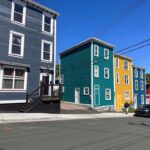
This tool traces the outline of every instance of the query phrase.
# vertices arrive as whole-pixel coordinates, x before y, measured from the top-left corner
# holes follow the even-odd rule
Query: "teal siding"
[[[90,91],[89,95],[91,94],[91,71],[90,67],[91,57],[91,43],[89,43],[85,45],[73,50],[72,52],[65,54],[61,56],[61,74],[63,74],[64,78],[64,87],[63,100],[66,101],[71,102],[75,102],[75,88],[80,88],[80,103],[85,104],[91,104],[90,97],[90,96],[87,96],[83,95],[83,88],[85,87],[89,87],[89,91]]]
[[[98,65],[99,67],[99,78],[93,77],[94,86],[92,87],[94,88],[95,85],[99,85],[100,89],[100,103],[96,102],[96,99],[94,99],[94,105],[95,107],[100,106],[105,106],[114,105],[114,81],[113,64],[113,49],[108,48],[98,44],[94,43],[94,44],[99,45],[100,49],[99,53],[99,57],[94,56],[94,51],[93,49],[93,57],[94,57],[93,60],[94,64],[93,62],[93,74],[94,72],[94,65]],[[105,89],[107,88],[111,89],[111,100],[106,100],[105,97]],[[109,79],[105,79],[104,76],[104,68],[109,68],[110,77]],[[104,59],[104,48],[110,49],[109,50],[109,59]],[[94,92],[94,89],[93,90]],[[94,96],[94,93],[93,94]]]

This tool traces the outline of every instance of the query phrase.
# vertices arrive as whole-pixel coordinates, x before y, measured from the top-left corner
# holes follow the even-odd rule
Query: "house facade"
[[[61,73],[62,81],[64,86],[63,91],[63,100],[69,102],[79,104],[84,104],[89,105],[94,108],[98,107],[103,109],[114,108],[114,89],[113,56],[113,52],[114,46],[110,44],[95,38],[91,38],[87,40],[80,43],[80,44],[76,45],[71,48],[64,51],[60,54],[61,64]]]
[[[132,103],[133,99],[133,90],[132,75],[133,71],[132,66],[132,61],[131,59],[121,55],[115,54],[114,55],[114,77],[115,93],[115,110],[117,111],[121,111],[123,107],[124,109],[124,104],[127,100],[130,103]]]
[[[150,84],[146,84],[146,104],[150,104]]]
[[[0,62],[0,103],[21,103],[25,101],[26,93],[29,92],[29,93],[33,91],[40,86],[41,81],[46,82],[55,81],[55,75],[56,53],[56,20],[58,13],[41,5],[30,0],[0,0]],[[50,94],[48,88],[45,92],[45,94]]]
[[[146,92],[146,86],[145,84],[146,82],[145,69],[134,66],[133,67],[133,98],[134,108],[136,108],[140,106],[141,105],[146,103],[146,94],[145,96]]]

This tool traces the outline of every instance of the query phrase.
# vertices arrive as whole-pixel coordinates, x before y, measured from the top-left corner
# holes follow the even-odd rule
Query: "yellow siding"
[[[131,104],[133,100],[133,95],[132,74],[132,61],[130,59],[117,55],[115,55],[114,58],[114,66],[115,64],[114,69],[115,69],[114,74],[115,72],[114,76],[115,80],[114,79],[115,85],[115,99],[116,111],[121,111],[124,106],[125,101],[126,103],[125,96],[125,91],[129,91],[129,95],[130,95],[128,102]],[[129,65],[129,69],[127,70],[124,69],[124,60],[127,60]],[[127,85],[125,84],[124,77],[126,75],[130,76],[129,77],[129,84]],[[120,77],[120,81],[118,85],[116,82],[116,74],[118,73]],[[116,67],[116,58],[120,59],[119,60],[119,68]]]

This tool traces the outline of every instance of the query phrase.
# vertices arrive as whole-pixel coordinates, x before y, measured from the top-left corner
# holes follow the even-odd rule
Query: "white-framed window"
[[[124,60],[124,69],[127,70],[129,69],[129,64],[127,60]]]
[[[99,66],[95,65],[94,68],[94,77],[99,77]]]
[[[125,85],[128,85],[129,83],[129,76],[127,75],[124,76],[124,81]]]
[[[10,31],[9,47],[9,52],[8,52],[10,56],[21,57],[25,56],[24,55],[24,47],[25,35],[24,34],[13,31]]]
[[[106,49],[105,47],[104,52],[104,59],[109,59],[109,49]]]
[[[41,60],[45,62],[52,62],[52,54],[53,44],[52,43],[48,41],[42,40],[42,49]]]
[[[119,84],[120,82],[120,76],[117,72],[116,77],[116,83]]]
[[[12,2],[11,20],[12,21],[16,23],[20,23],[19,24],[25,25],[26,17],[26,7],[25,3],[14,0]]]
[[[9,91],[19,91],[26,90],[27,86],[27,73],[26,69],[18,67],[4,66],[2,69],[2,75],[1,79],[2,81],[0,82],[2,85],[0,87],[1,87],[0,90]]]
[[[43,13],[42,20],[42,31],[48,34],[53,34],[53,26],[54,22],[53,17],[49,14]]]
[[[138,69],[136,69],[134,70],[135,78],[138,78]]]
[[[142,81],[140,81],[140,89],[143,90],[144,90],[144,82]]]
[[[135,90],[138,90],[138,80],[135,80]]]
[[[107,100],[111,100],[111,89],[107,88],[106,90],[105,88],[105,99]]]
[[[110,77],[109,72],[109,68],[104,68],[104,77],[105,79],[109,79]]]
[[[125,100],[130,100],[130,95],[129,91],[125,91]]]
[[[99,56],[99,46],[98,45],[94,45],[94,56],[98,56],[97,57]]]
[[[146,103],[144,101],[144,95],[141,95],[141,104],[142,104]]]
[[[140,70],[140,78],[143,79],[144,75],[142,74],[144,74],[143,70]]]
[[[89,87],[84,87],[83,92],[84,95],[89,95]]]
[[[116,68],[119,68],[119,58],[116,58]]]

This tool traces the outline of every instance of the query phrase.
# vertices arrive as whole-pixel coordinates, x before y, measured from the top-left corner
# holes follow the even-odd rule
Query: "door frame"
[[[136,109],[138,106],[138,94],[134,94],[134,108]],[[136,100],[135,98],[136,96]]]
[[[100,102],[100,85],[96,84],[94,86],[94,105],[97,106],[96,103],[96,99],[95,90],[98,89],[99,93],[98,91],[98,95],[99,101],[98,105],[99,107],[101,103]]]
[[[80,88],[75,88],[75,102],[76,104],[80,104]],[[79,100],[77,100],[76,93],[78,89],[79,93]]]

